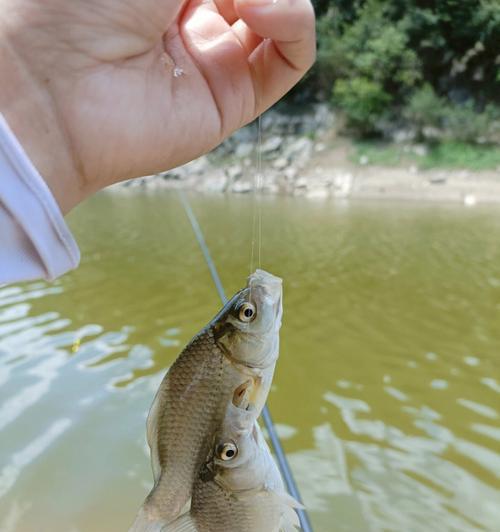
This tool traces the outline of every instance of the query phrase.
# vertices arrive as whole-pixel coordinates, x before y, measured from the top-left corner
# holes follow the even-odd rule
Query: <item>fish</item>
[[[249,380],[252,382],[251,397],[255,416],[260,415],[270,388],[279,351],[279,334],[282,318],[282,279],[258,268],[248,279],[246,286],[235,294],[218,313],[188,344],[167,372],[156,394],[147,419],[147,438],[150,449],[154,483],[129,532],[155,532],[178,517],[190,500],[195,479],[210,450],[216,432],[236,389]]]
[[[302,506],[286,493],[280,473],[255,417],[255,408],[248,400],[252,383],[249,381],[235,390],[232,402],[228,405],[225,416],[206,462],[202,467],[194,485],[190,510],[161,531],[166,532],[293,532],[301,526],[295,509]]]

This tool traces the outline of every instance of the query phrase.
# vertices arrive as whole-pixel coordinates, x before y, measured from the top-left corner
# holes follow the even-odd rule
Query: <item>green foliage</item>
[[[338,103],[344,110],[348,119],[349,125],[364,134],[368,134],[373,131],[376,127],[377,122],[386,108],[390,100],[390,95],[385,92],[381,84],[363,77],[359,77],[348,80],[338,80],[335,85],[334,90],[334,97]]]
[[[351,159],[355,164],[365,159],[366,164],[382,166],[399,166],[402,164],[414,164],[416,160],[416,156],[404,151],[403,146],[396,144],[377,141],[365,141],[355,143],[355,151]]]
[[[500,167],[500,150],[498,147],[473,145],[460,142],[451,141],[447,142],[445,141],[434,146],[430,149],[428,155],[424,157],[419,165],[422,169],[439,168],[465,168],[473,171],[490,170],[494,170]]]
[[[492,146],[480,146],[454,141],[446,141],[433,145],[423,154],[418,155],[406,146],[390,143],[371,141],[364,141],[356,143],[356,149],[352,157],[353,162],[358,163],[363,159],[369,164],[385,166],[417,165],[421,170],[438,169],[466,169],[474,171],[489,170],[496,170],[500,165],[500,148]]]
[[[492,125],[492,117],[488,111],[478,112],[475,108],[473,102],[469,101],[462,105],[450,105],[444,108],[444,124],[451,137],[459,141],[466,142],[477,142],[482,140],[486,141],[490,140],[490,129]]]
[[[444,99],[438,96],[429,84],[425,84],[414,92],[409,99],[408,103],[404,111],[405,118],[418,129],[420,136],[422,136],[422,132],[426,127],[441,128],[444,115],[443,111],[446,103]]]
[[[500,107],[493,104],[487,105],[483,111],[478,110],[472,100],[459,104],[455,104],[437,95],[430,85],[427,84],[412,94],[403,114],[416,129],[420,139],[427,137],[426,129],[438,130],[439,136],[460,142],[475,143],[496,143],[500,141]]]
[[[424,127],[447,128],[456,132],[456,139],[469,141],[490,136],[495,127],[492,106],[500,104],[500,63],[497,46],[500,41],[500,0],[314,0],[318,18],[318,61],[302,88],[309,88],[307,92],[321,99],[332,98],[332,102],[346,113],[350,127],[355,127],[362,135],[380,131],[382,123],[412,123],[421,131]]]

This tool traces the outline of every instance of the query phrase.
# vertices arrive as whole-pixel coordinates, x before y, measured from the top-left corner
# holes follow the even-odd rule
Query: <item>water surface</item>
[[[316,531],[393,531],[397,532],[498,531],[500,527],[500,212],[494,208],[387,203],[338,203],[291,198],[262,198],[262,266],[285,279],[285,308],[281,355],[269,403]],[[216,313],[220,302],[177,196],[169,192],[101,194],[77,209],[69,219],[83,254],[82,267],[52,284],[32,283],[0,288],[0,531],[5,532],[125,532],[152,483],[143,424],[160,379],[183,345]],[[190,196],[228,294],[239,288],[250,271],[253,207],[251,196]],[[257,265],[259,252],[256,244],[253,263]]]

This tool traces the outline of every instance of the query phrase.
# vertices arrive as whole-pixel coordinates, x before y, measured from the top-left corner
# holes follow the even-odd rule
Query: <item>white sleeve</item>
[[[44,278],[51,280],[78,266],[80,257],[78,248],[65,222],[61,212],[50,190],[27,156],[0,112],[0,284]]]

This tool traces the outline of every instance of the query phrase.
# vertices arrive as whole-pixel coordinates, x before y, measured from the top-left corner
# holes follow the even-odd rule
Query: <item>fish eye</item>
[[[227,461],[231,460],[237,456],[238,452],[237,446],[233,442],[228,442],[218,446],[217,451],[218,458],[224,461]]]
[[[243,322],[248,322],[252,321],[255,317],[256,313],[256,309],[254,305],[252,303],[246,302],[241,305],[239,309],[239,320]]]

